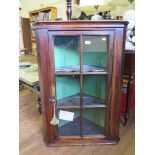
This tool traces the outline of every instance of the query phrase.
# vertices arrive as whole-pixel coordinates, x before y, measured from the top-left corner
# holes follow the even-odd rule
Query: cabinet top
[[[41,28],[49,29],[52,28],[57,29],[62,28],[60,29],[69,28],[84,28],[88,27],[87,28],[91,27],[95,28],[96,27],[105,28],[103,27],[110,28],[120,28],[120,27],[122,28],[127,26],[128,25],[128,21],[120,20],[106,20],[98,21],[82,20],[83,21],[76,20],[73,20],[69,21],[42,21],[36,22],[36,26],[35,27],[36,29]]]

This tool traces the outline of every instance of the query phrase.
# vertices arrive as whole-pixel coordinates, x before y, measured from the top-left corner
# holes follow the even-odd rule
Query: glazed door
[[[50,98],[55,104],[51,102],[53,110],[53,118],[56,114],[56,117],[59,121],[57,125],[50,123],[56,129],[56,138],[74,137],[78,138],[99,137],[109,137],[109,118],[110,106],[111,86],[111,82],[113,55],[113,31],[66,31],[58,32],[54,31],[56,32],[49,33],[49,41],[50,63],[51,94]]]

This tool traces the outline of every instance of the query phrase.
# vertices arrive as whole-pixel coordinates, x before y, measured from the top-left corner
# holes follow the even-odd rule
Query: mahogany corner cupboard
[[[120,108],[122,81],[122,62],[123,52],[125,45],[125,36],[126,28],[128,21],[110,20],[105,21],[62,21],[40,22],[36,22],[36,31],[38,58],[39,70],[40,86],[42,105],[43,122],[44,130],[44,140],[47,146],[79,145],[100,144],[116,144],[119,140]]]

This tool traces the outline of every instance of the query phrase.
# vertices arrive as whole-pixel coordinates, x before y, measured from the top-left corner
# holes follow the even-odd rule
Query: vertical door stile
[[[112,94],[111,90],[112,84],[111,86],[112,82],[112,78],[113,64],[113,57],[114,53],[113,55],[114,50],[113,52],[114,48],[114,34],[112,31],[109,35],[109,38],[107,42],[108,46],[108,70],[107,89],[106,101],[107,105],[106,114],[106,119],[105,134],[108,139],[110,136],[110,123],[111,117],[110,113],[111,109],[111,94],[112,96],[111,92]]]
[[[83,57],[82,52],[83,48],[82,39],[82,34],[80,34],[80,127],[81,139],[83,136],[83,94],[82,96],[83,92],[83,73],[82,75],[83,69]]]
[[[55,104],[56,102],[56,91],[55,76],[55,68],[54,53],[54,38],[51,34],[50,36],[50,40],[51,44],[50,50],[51,49],[49,52],[50,58],[50,67],[49,65],[50,71],[50,76],[49,74],[50,82],[50,98],[53,100],[55,100]],[[54,139],[57,139],[58,135],[58,129],[57,125],[52,127],[54,128]],[[56,104],[54,106],[55,106],[55,109],[52,105],[52,118],[54,114],[54,108],[55,110],[55,114],[56,112]],[[52,102],[51,104],[53,104]]]

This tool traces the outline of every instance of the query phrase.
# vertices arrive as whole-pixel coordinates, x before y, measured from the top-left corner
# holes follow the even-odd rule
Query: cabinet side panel
[[[40,90],[41,94],[42,110],[43,120],[44,134],[44,138],[46,143],[51,143],[54,138],[53,132],[53,128],[50,124],[50,120],[52,116],[51,105],[48,100],[48,99],[50,95],[50,87],[49,70],[49,60],[48,43],[48,34],[46,29],[38,29],[36,30],[37,44],[37,51],[39,71]]]
[[[113,65],[112,82],[112,89],[111,106],[111,112],[110,129],[110,137],[113,139],[119,139],[119,134],[120,116],[120,107],[122,83],[122,53],[124,49],[124,47],[125,41],[124,43],[125,37],[125,28],[116,28],[115,34],[114,47],[114,60]]]

